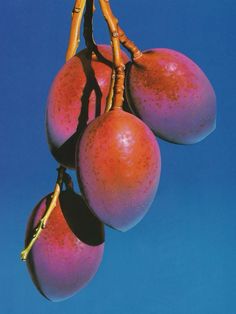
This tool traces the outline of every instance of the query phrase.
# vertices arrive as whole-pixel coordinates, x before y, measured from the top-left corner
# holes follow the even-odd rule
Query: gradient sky
[[[0,272],[0,313],[5,314],[60,314],[64,313],[101,314],[236,314],[236,163],[235,82],[236,64],[235,60],[236,46],[236,0],[168,0],[162,1],[148,0],[110,1],[113,8],[127,34],[143,49],[162,47],[172,48],[186,54],[201,66],[214,86],[217,95],[218,115],[216,131],[201,143],[191,146],[179,146],[159,141],[162,154],[162,176],[157,196],[149,213],[138,226],[124,234],[106,228],[106,244],[103,262],[94,280],[77,295],[61,303],[51,303],[41,296],[32,283],[24,263],[20,261],[19,254],[23,246],[26,223],[31,210],[40,199],[53,189],[57,165],[48,150],[45,134],[44,115],[48,90],[54,76],[63,64],[68,37],[73,1],[41,1],[17,0],[0,2],[1,69],[0,74],[1,116],[0,128],[1,140],[1,217],[0,240],[1,245]],[[97,6],[95,22],[95,36],[98,43],[109,42],[107,30]]]

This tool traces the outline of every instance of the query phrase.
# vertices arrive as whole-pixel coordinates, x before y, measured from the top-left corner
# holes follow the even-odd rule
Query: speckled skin
[[[98,53],[89,54],[88,49],[84,49],[66,63],[57,74],[50,89],[47,105],[46,114],[46,121],[47,137],[50,149],[53,155],[58,162],[69,168],[74,168],[74,157],[76,140],[73,140],[73,136],[76,132],[80,133],[84,128],[86,124],[104,112],[105,106],[110,84],[112,65],[112,51],[110,46],[104,45],[98,45]],[[129,58],[122,52],[125,63]]]
[[[133,115],[125,112],[120,109],[116,109],[103,115],[92,122],[85,131],[77,148],[77,173],[80,186],[89,205],[92,210],[98,217],[101,221],[114,228],[123,231],[130,229],[140,221],[146,213],[151,205],[156,193],[159,182],[161,166],[161,160],[159,148],[154,135],[148,127],[139,119]]]
[[[155,134],[163,139],[174,143],[185,144],[192,144],[201,141],[215,129],[216,119],[216,99],[214,91],[208,79],[202,71],[192,60],[180,53],[169,49],[155,49],[144,52],[142,56],[135,61],[128,67],[126,79],[126,95],[130,106],[145,123],[153,130]]]
[[[27,265],[32,278],[39,291],[47,298],[52,301],[60,301],[71,296],[83,287],[95,274],[99,266],[102,259],[104,247],[103,226],[90,212],[81,197],[72,192],[62,192],[59,202],[51,215],[45,228],[34,245],[27,260]],[[26,236],[26,245],[32,237],[33,227],[34,229],[45,211],[46,205],[50,200],[51,194],[40,201],[34,210],[29,221]],[[78,215],[77,224],[74,216]]]

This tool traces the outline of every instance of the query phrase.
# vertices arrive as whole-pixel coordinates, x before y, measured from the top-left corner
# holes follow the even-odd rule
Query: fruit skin
[[[98,45],[96,53],[92,53],[87,49],[82,50],[75,56],[70,59],[60,70],[56,76],[51,86],[48,98],[46,112],[46,125],[47,137],[50,149],[55,159],[61,164],[70,168],[75,168],[75,162],[74,158],[75,150],[75,145],[78,137],[85,127],[87,123],[104,112],[107,97],[109,89],[112,70],[112,50],[110,46],[104,45]],[[122,51],[124,62],[128,61],[127,55]]]
[[[168,49],[161,48],[145,51],[141,57],[129,64],[127,69],[126,84],[126,94],[128,102],[135,113],[153,130],[155,134],[163,139],[174,143],[183,144],[192,144],[200,141],[210,134],[215,128],[216,122],[216,99],[214,91],[209,81],[204,73],[194,62],[184,55],[176,51]]]
[[[99,222],[95,216],[89,211],[81,196],[77,195],[72,191],[65,191],[61,193],[60,198],[47,223],[46,227],[42,232],[32,248],[27,260],[27,265],[33,281],[43,296],[52,301],[60,301],[71,296],[83,287],[95,274],[99,266],[102,259],[104,247],[104,233],[103,224]],[[52,194],[50,194],[41,200],[35,208],[30,218],[27,229],[26,238],[26,246],[33,236],[33,230],[42,216],[50,199]]]
[[[131,228],[141,220],[150,207],[155,196],[159,181],[161,166],[161,160],[159,148],[154,135],[148,127],[139,119],[133,115],[119,109],[115,109],[99,117],[89,124],[77,145],[76,158],[78,180],[82,191],[91,209],[101,221],[112,227],[121,231],[125,231]]]

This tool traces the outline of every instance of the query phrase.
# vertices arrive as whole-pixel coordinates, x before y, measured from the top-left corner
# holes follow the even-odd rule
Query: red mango
[[[121,231],[125,231],[131,228],[139,222],[147,212],[155,196],[159,182],[161,166],[161,160],[159,148],[155,137],[149,128],[139,119],[133,115],[119,109],[115,109],[99,117],[90,123],[86,129],[80,141],[78,141],[76,154],[77,160],[76,164],[77,168],[78,180],[82,191],[91,209],[100,220],[110,226]]]
[[[69,297],[77,292],[90,281],[97,271],[103,256],[104,244],[104,230],[103,225],[89,210],[82,197],[69,190],[61,193],[60,198],[47,223],[45,228],[41,233],[31,250],[27,260],[27,265],[33,281],[40,293],[48,299],[52,301],[60,301]],[[30,218],[27,229],[26,236],[26,246],[33,236],[33,232],[51,200],[52,193],[41,200],[35,208]]]
[[[46,123],[47,137],[50,149],[55,159],[61,164],[67,167],[72,168],[76,167],[74,158],[75,152],[75,145],[79,135],[90,121],[104,112],[107,96],[109,91],[111,75],[113,66],[112,61],[112,50],[110,46],[104,45],[99,45],[93,54],[87,49],[82,50],[75,56],[70,59],[60,70],[56,76],[51,86],[48,98],[46,112]],[[121,52],[125,63],[129,60],[124,52]]]
[[[192,144],[200,141],[210,134],[215,128],[216,120],[216,99],[214,91],[208,79],[201,69],[191,60],[184,55],[176,51],[168,49],[152,49],[154,50],[145,51],[141,57],[131,63],[127,68],[126,85],[126,94],[129,105],[138,116],[153,130],[155,134],[163,139],[174,143],[183,144]]]

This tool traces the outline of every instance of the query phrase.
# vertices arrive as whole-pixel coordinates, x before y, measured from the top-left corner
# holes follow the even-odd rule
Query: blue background
[[[57,164],[49,153],[45,137],[44,114],[48,90],[54,76],[63,63],[68,37],[73,1],[40,1],[16,0],[0,2],[1,17],[0,22],[0,74],[1,120],[0,124],[1,146],[0,172],[1,176],[1,217],[0,240],[1,244],[0,273],[0,312],[4,314],[38,313],[129,314],[236,314],[236,208],[235,203],[236,179],[235,82],[236,64],[235,60],[236,36],[235,32],[236,0],[204,0],[126,1],[112,0],[111,4],[123,27],[140,48],[163,47],[173,48],[186,54],[198,63],[208,76],[216,91],[218,103],[217,130],[201,143],[191,146],[178,146],[160,141],[163,165],[160,185],[156,199],[150,211],[140,224],[125,234],[106,229],[106,248],[103,262],[94,280],[77,295],[61,303],[50,303],[39,294],[32,283],[24,263],[20,261],[19,254],[23,246],[26,221],[36,202],[53,189]],[[95,38],[98,43],[110,42],[107,31],[97,5]]]

